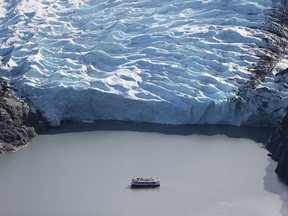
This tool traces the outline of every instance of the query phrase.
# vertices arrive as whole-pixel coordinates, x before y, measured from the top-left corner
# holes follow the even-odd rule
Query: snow
[[[281,2],[262,0],[245,1],[198,0],[182,1],[178,0],[160,1],[136,1],[124,0],[120,1],[66,0],[57,1],[37,0],[12,1],[0,3],[0,41],[0,75],[9,78],[21,96],[27,97],[30,102],[43,113],[51,125],[59,125],[61,120],[78,120],[92,121],[98,119],[110,119],[151,122],[170,124],[229,124],[236,125],[273,124],[283,115],[283,107],[287,106],[287,91],[277,73],[285,68],[288,61],[283,52],[276,53],[268,50],[283,49],[280,45],[287,41],[268,29],[272,27],[267,21],[274,15],[271,11],[281,10]],[[272,57],[279,61],[271,75],[258,81],[255,89],[251,88],[252,73],[251,69],[265,56]],[[278,44],[274,41],[284,42]]]

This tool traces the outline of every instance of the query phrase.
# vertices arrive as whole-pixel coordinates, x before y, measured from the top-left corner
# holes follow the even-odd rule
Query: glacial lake
[[[68,126],[62,129],[53,129],[47,134],[41,135],[36,138],[26,147],[14,153],[0,155],[0,216],[148,216],[244,216],[281,216],[288,215],[288,187],[281,183],[274,172],[276,165],[268,156],[263,144],[268,138],[270,133],[263,129],[228,127],[221,126],[217,127],[161,126],[114,122],[106,123],[101,122],[95,126],[84,124]],[[131,189],[129,185],[132,177],[159,177],[161,182],[160,188],[150,189]]]

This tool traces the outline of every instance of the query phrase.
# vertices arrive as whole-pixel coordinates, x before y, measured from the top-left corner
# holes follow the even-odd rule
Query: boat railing
[[[133,177],[132,182],[159,182],[159,178],[134,178]]]

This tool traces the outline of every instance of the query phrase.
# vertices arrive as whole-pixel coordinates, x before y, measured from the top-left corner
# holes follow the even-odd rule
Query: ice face
[[[283,107],[287,106],[287,91],[284,84],[285,74],[273,76],[288,66],[285,56],[286,37],[281,32],[275,14],[280,13],[284,3],[264,0],[252,1],[195,0],[185,1],[175,0],[163,1],[132,1],[128,0],[116,1],[71,0],[55,1],[40,0],[20,1],[12,1],[0,3],[1,46],[0,44],[1,75],[9,77],[21,96],[25,96],[34,106],[40,110],[52,125],[58,125],[62,119],[79,120],[112,119],[177,124],[231,124],[235,125],[274,124],[283,113]]]

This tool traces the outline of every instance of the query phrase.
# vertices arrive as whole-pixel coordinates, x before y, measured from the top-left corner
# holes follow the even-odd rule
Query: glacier
[[[11,0],[0,2],[0,75],[10,80],[16,94],[22,97],[43,114],[51,126],[57,126],[64,120],[89,121],[100,120],[118,120],[148,122],[167,124],[219,124],[260,126],[265,125],[275,125],[283,115],[288,104],[288,88],[287,25],[288,21],[286,0],[232,0],[228,1],[218,0],[161,0],[157,1],[147,0],[36,0]]]

